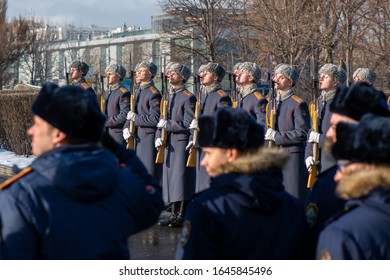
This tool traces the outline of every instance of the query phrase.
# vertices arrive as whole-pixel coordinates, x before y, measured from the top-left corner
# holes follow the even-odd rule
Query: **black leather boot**
[[[179,207],[179,208],[176,214],[176,218],[170,223],[169,222],[168,227],[173,228],[178,228],[183,226],[184,216],[184,205],[185,205],[184,201],[180,201],[179,203],[178,201]]]
[[[173,222],[176,218],[177,214],[176,215],[177,207],[176,202],[170,204],[170,208],[171,212],[164,215],[160,215],[160,217],[157,224],[160,226],[169,226],[169,224]]]

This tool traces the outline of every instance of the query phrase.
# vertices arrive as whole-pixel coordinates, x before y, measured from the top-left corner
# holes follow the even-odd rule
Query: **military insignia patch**
[[[330,252],[325,250],[321,250],[320,254],[319,258],[320,256],[320,260],[332,260],[330,253]]]
[[[306,208],[306,215],[307,223],[309,227],[313,227],[316,224],[318,216],[318,208],[316,204],[314,203],[309,203],[309,204]]]
[[[191,224],[190,221],[186,220],[184,223],[181,234],[181,237],[180,242],[183,247],[186,245],[190,237],[191,228]]]
[[[149,185],[148,185],[144,188],[150,193],[148,194],[152,194],[151,195],[155,193],[155,188]]]

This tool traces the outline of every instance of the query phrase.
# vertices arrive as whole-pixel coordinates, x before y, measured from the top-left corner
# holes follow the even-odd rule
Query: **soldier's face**
[[[340,122],[353,123],[357,123],[357,121],[347,116],[338,114],[336,113],[332,113],[330,121],[330,125],[328,130],[326,133],[326,137],[333,143],[334,143],[337,141],[336,129],[338,123]]]
[[[35,115],[33,125],[28,129],[27,133],[32,139],[31,145],[32,149],[32,153],[36,156],[39,156],[45,152],[52,149],[56,146],[56,140],[57,134],[59,130],[53,127],[48,123],[38,116]]]
[[[71,68],[70,70],[71,74],[71,78],[75,80],[79,80],[82,76],[82,72],[76,68]]]
[[[218,82],[218,78],[212,73],[208,71],[203,71],[205,72],[200,73],[200,81],[202,85],[207,86],[215,84]]]
[[[146,82],[150,81],[152,78],[151,73],[145,68],[140,68],[136,73],[136,79],[137,83]]]
[[[252,84],[253,82],[253,77],[246,71],[241,71],[239,75],[239,81],[237,83],[241,85],[243,85]]]
[[[120,80],[119,76],[116,73],[112,72],[107,72],[106,75],[107,79],[107,83],[110,85],[112,85],[118,83]]]
[[[168,79],[171,85],[175,86],[179,85],[183,83],[183,79],[178,73],[174,72],[170,72],[170,76],[169,74]]]
[[[205,147],[203,148],[202,149],[203,153],[203,157],[200,163],[201,166],[205,167],[206,170],[209,176],[213,177],[219,175],[219,167],[229,162],[229,150],[216,147]]]
[[[321,73],[319,77],[319,87],[321,90],[328,91],[335,89],[338,85],[338,82],[332,77],[330,75]]]
[[[286,91],[292,87],[292,81],[282,74],[279,73],[274,76],[275,88],[283,92]]]
[[[355,77],[354,79],[354,83],[361,82],[365,82],[369,84],[370,85],[372,84],[367,80],[361,77]]]

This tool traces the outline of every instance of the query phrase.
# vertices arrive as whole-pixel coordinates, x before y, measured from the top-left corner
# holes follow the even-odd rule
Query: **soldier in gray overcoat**
[[[124,125],[126,121],[126,117],[129,111],[130,107],[129,105],[130,101],[130,92],[124,87],[123,87],[121,82],[126,74],[126,70],[121,66],[116,64],[112,64],[107,68],[106,73],[108,88],[103,95],[104,104],[103,108],[104,112],[103,112],[107,117],[107,121],[105,126],[111,136],[119,143],[124,145],[125,142],[122,136],[122,132]]]
[[[257,81],[259,81],[261,77],[261,70],[257,64],[249,62],[245,62],[239,65],[237,75],[237,83],[241,89],[240,93],[240,97],[238,101],[238,108],[241,108],[248,112],[257,122],[265,127],[266,113],[266,106],[268,102],[266,98],[261,94],[257,87]]]
[[[304,158],[305,148],[308,132],[310,128],[310,118],[307,103],[297,96],[294,87],[298,80],[298,73],[292,65],[281,64],[275,68],[275,73],[274,80],[277,91],[276,99],[269,102],[267,106],[267,123],[269,123],[271,111],[270,108],[273,108],[274,101],[276,104],[276,121],[275,130],[269,126],[265,136],[265,140],[274,141],[276,146],[285,150],[291,156],[283,170],[283,183],[286,190],[304,202],[307,195],[307,172],[305,167]]]
[[[192,93],[187,90],[185,83],[189,78],[191,73],[189,69],[184,65],[177,63],[170,65],[167,77],[171,86],[169,90],[168,103],[168,113],[167,120],[161,119],[157,125],[158,129],[156,136],[155,147],[159,148],[163,143],[161,136],[161,129],[164,128],[167,133],[167,137],[165,145],[164,162],[162,172],[163,199],[166,204],[171,204],[171,214],[169,219],[160,222],[159,225],[167,225],[170,227],[180,227],[182,224],[186,203],[194,193],[195,189],[195,169],[192,167],[186,167],[186,163],[189,155],[188,150],[185,149],[188,143],[190,135],[190,131],[189,126],[194,117],[194,111],[196,102],[196,98]]]
[[[329,128],[331,113],[329,109],[330,104],[336,93],[336,88],[341,85],[346,81],[346,71],[334,64],[328,63],[323,65],[319,71],[319,89],[321,90],[321,94],[317,99],[318,125],[318,131],[316,132],[311,130],[309,134],[307,146],[306,145],[305,157],[306,167],[310,173],[315,162],[313,155],[313,143],[317,143],[319,148],[320,152],[318,171],[320,172],[324,171],[333,166],[336,162],[332,155],[324,149],[326,141],[326,133]]]
[[[155,162],[156,157],[155,140],[155,135],[160,117],[160,103],[162,96],[159,90],[154,85],[153,79],[157,72],[157,67],[153,62],[143,61],[138,64],[135,70],[136,72],[136,83],[140,85],[134,96],[135,106],[135,112],[130,111],[127,115],[127,120],[123,133],[123,137],[126,141],[130,136],[129,129],[129,121],[132,120],[135,124],[136,129],[135,142],[135,150],[137,155],[145,166],[149,173],[157,179],[159,178]]]
[[[201,94],[200,98],[201,108],[201,115],[212,115],[218,108],[225,107],[232,107],[232,102],[230,98],[222,88],[220,84],[225,75],[225,70],[220,64],[211,62],[209,64],[203,65],[199,68],[199,73],[201,85]],[[195,191],[199,192],[209,187],[209,177],[204,167],[200,166],[200,161],[202,156],[202,152],[199,148],[197,151],[196,174],[196,187]],[[191,122],[190,129],[198,129],[197,119]],[[185,149],[190,149],[194,143],[191,140]]]

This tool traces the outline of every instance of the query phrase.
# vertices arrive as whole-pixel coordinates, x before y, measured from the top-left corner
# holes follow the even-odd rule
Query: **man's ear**
[[[237,159],[238,155],[238,150],[234,148],[230,148],[229,150],[228,148],[228,162],[232,162]]]
[[[53,144],[58,145],[64,144],[67,140],[67,134],[66,134],[60,130],[56,128],[54,128],[52,132],[53,134]]]

